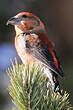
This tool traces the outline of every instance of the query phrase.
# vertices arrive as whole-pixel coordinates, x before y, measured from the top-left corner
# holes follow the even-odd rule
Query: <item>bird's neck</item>
[[[21,34],[27,34],[25,35],[30,34],[40,34],[44,32],[45,33],[46,33],[45,29],[39,29],[27,30],[28,31],[25,30],[23,31],[16,26],[15,27],[16,35],[19,36]]]

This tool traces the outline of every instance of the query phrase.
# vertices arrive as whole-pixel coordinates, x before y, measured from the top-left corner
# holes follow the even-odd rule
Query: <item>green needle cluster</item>
[[[65,92],[62,96],[53,92],[51,88],[48,91],[46,86],[47,84],[47,77],[43,74],[42,73],[42,68],[40,67],[36,64],[35,63],[31,65],[27,64],[29,65],[26,66],[22,64],[20,66],[15,58],[15,62],[13,63],[12,61],[12,67],[7,70],[10,80],[10,83],[8,88],[9,92],[9,93],[12,98],[13,103],[16,105],[16,108],[11,109],[14,110],[72,110],[73,108],[72,108],[70,103],[69,100],[69,94]]]

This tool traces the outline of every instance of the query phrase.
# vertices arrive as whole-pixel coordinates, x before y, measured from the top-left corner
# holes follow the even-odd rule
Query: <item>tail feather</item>
[[[56,93],[62,95],[61,88],[60,90],[60,85],[58,79],[58,75],[57,74],[53,74],[53,80],[55,84],[54,91]]]

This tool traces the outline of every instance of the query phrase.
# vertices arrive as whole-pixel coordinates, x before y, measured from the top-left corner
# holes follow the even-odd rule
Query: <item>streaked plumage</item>
[[[21,59],[24,64],[27,64],[27,60],[29,64],[30,63],[33,63],[35,61],[44,68],[44,72],[48,77],[50,81],[51,85],[54,85],[54,90],[56,91],[57,86],[59,85],[58,80],[58,75],[63,77],[64,75],[62,67],[60,63],[60,61],[56,54],[55,49],[54,51],[54,47],[53,45],[49,39],[46,33],[44,25],[39,18],[34,15],[34,14],[26,12],[22,12],[18,14],[12,18],[8,20],[8,24],[11,24],[15,26],[16,35],[15,38],[15,47],[17,51],[17,52]]]

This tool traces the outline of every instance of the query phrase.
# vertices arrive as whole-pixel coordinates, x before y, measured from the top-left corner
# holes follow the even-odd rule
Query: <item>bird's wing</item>
[[[58,58],[55,51],[53,50],[52,50],[54,54],[54,56],[52,54],[50,50],[45,46],[42,44],[40,44],[40,45],[33,48],[30,48],[30,54],[38,60],[44,64],[48,66],[48,68],[57,74],[63,77],[64,76],[62,67]],[[53,56],[54,58],[55,57],[58,63],[58,67],[59,66],[58,68],[55,63]]]

